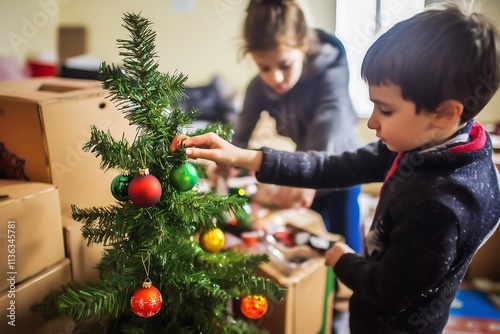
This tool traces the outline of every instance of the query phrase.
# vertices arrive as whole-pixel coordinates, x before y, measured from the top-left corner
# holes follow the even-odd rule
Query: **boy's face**
[[[270,50],[258,51],[251,52],[251,54],[259,69],[259,74],[264,82],[279,94],[284,94],[294,87],[300,78],[303,70],[303,65],[305,54],[303,50],[299,48],[278,47]]]
[[[368,127],[376,131],[376,135],[384,142],[391,151],[398,152],[405,152],[432,143],[436,138],[436,130],[432,122],[434,118],[435,114],[429,112],[421,111],[418,115],[416,112],[416,107],[414,103],[403,99],[400,86],[390,84],[389,85],[371,86],[369,88],[370,99],[374,104],[374,108],[371,116],[368,121]]]

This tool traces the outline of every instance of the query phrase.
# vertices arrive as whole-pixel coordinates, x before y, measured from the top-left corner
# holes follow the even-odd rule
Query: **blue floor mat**
[[[453,303],[450,312],[450,316],[455,317],[469,317],[496,320],[500,320],[500,310],[496,309],[495,307],[483,292],[476,290],[459,290]]]

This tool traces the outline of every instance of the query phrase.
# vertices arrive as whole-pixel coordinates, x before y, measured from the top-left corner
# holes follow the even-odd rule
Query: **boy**
[[[364,256],[357,255],[346,244],[337,243],[326,253],[326,265],[333,267],[337,277],[353,291],[350,303],[350,328],[352,333],[441,333],[448,320],[450,306],[474,254],[498,226],[500,215],[500,190],[498,172],[492,161],[492,147],[488,134],[474,118],[483,108],[498,88],[500,72],[500,37],[493,27],[480,15],[467,13],[452,5],[447,5],[442,9],[430,9],[396,25],[378,39],[367,52],[362,67],[362,75],[369,85],[370,99],[375,103],[368,125],[381,140],[356,151],[334,156],[319,152],[282,152],[265,148],[256,151],[239,149],[213,134],[190,137],[182,135],[175,137],[171,149],[182,143],[189,158],[203,158],[256,171],[258,181],[298,187],[320,188],[345,187],[355,184],[384,181],[373,223],[365,241]]]

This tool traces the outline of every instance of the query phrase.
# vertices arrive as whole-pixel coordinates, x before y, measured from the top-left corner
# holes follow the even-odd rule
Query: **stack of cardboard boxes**
[[[47,293],[73,280],[82,283],[98,278],[98,272],[94,267],[100,259],[103,246],[87,247],[80,230],[81,224],[71,219],[71,204],[82,208],[107,205],[115,202],[110,191],[111,180],[121,171],[104,171],[100,169],[100,160],[93,155],[82,150],[82,146],[90,137],[91,125],[105,131],[109,130],[116,139],[124,136],[131,141],[136,131],[107,98],[107,93],[98,81],[54,78],[38,78],[0,83],[0,142],[3,146],[3,154],[15,157],[16,167],[28,180],[0,180],[0,221],[1,259],[0,304],[3,313],[0,329],[2,333],[53,332],[69,333],[74,324],[68,319],[47,323],[37,314],[32,314],[30,310],[32,304],[43,299]],[[10,312],[15,320],[15,327],[8,323]]]
[[[0,325],[0,332],[5,333],[26,333],[30,332],[45,333],[56,330],[59,332],[72,326],[72,322],[68,319],[63,319],[56,322],[46,323],[40,314],[32,314],[30,308],[36,302],[41,300],[48,291],[58,289],[61,284],[71,281],[70,261],[65,256],[62,225],[58,189],[51,184],[21,181],[0,180],[0,193],[3,198],[0,201],[0,223],[1,256],[0,268],[3,278],[0,282],[0,308],[3,315]]]

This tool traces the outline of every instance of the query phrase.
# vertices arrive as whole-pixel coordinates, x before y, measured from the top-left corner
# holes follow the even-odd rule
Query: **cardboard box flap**
[[[68,99],[76,97],[102,95],[104,92],[99,81],[95,80],[84,80],[52,78],[39,78],[41,79],[0,82],[0,97],[6,97],[10,99],[24,100],[42,103],[49,103],[53,101]]]
[[[0,195],[5,195],[9,196],[0,198],[0,206],[4,205],[10,200],[27,199],[44,193],[49,192],[54,190],[55,186],[51,184],[42,183],[25,181],[9,180],[0,180]]]
[[[325,259],[322,257],[314,257],[305,262],[303,266],[298,267],[289,273],[285,274],[273,261],[261,264],[259,268],[268,275],[273,278],[281,285],[285,287],[289,287],[294,285],[301,281],[303,278],[308,276],[319,268],[325,267]]]

